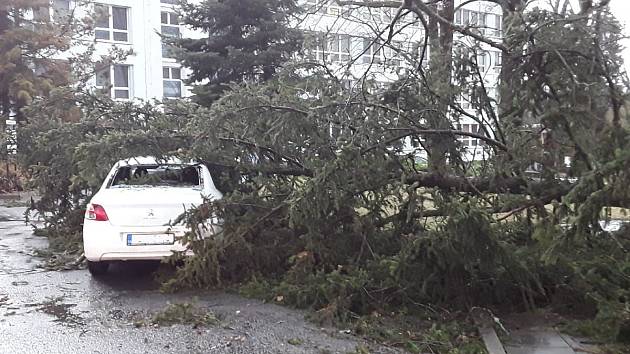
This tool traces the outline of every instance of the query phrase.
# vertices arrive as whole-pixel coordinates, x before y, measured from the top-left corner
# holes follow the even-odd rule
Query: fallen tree
[[[233,85],[208,107],[182,101],[162,105],[122,103],[84,92],[61,95],[54,100],[35,101],[27,110],[30,124],[20,132],[22,161],[43,197],[34,207],[47,215],[50,229],[77,235],[82,219],[82,206],[98,186],[112,163],[123,157],[143,155],[192,157],[207,164],[226,198],[181,216],[194,226],[214,213],[224,219],[223,233],[201,241],[192,233],[187,240],[196,257],[188,258],[166,286],[170,289],[244,284],[282,302],[315,309],[321,318],[348,320],[354,315],[396,309],[423,311],[428,305],[467,310],[474,306],[500,306],[525,310],[552,303],[569,291],[572,298],[559,301],[588,304],[613,332],[630,316],[627,306],[630,286],[630,236],[627,227],[616,233],[605,232],[601,226],[613,206],[629,207],[630,148],[628,118],[618,106],[627,92],[619,56],[620,29],[605,7],[596,7],[581,14],[557,13],[538,9],[527,11],[516,1],[497,2],[504,4],[506,42],[495,45],[504,55],[499,99],[490,96],[480,80],[476,45],[463,48],[452,64],[453,72],[445,73],[438,65],[426,67],[409,58],[415,69],[384,90],[373,86],[367,78],[362,87],[349,89],[325,67],[305,62],[290,63],[267,82]],[[452,29],[478,40],[475,29],[450,26],[454,22],[418,1],[417,8],[386,1],[379,5],[414,11],[420,22]],[[453,123],[469,113],[454,99],[464,91],[470,94],[470,103],[482,127],[480,132],[463,131]],[[49,113],[75,106],[81,101],[82,118],[74,123],[51,121]],[[461,157],[466,153],[459,136],[474,139],[483,146],[484,158],[472,162]],[[434,31],[432,40],[451,42]],[[563,157],[571,156],[571,167],[564,166]],[[542,166],[532,175],[532,165]],[[438,51],[434,60],[445,57]]]

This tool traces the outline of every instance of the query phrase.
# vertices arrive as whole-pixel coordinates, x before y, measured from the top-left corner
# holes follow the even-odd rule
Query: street
[[[221,292],[193,292],[163,295],[151,274],[123,264],[116,266],[105,278],[94,280],[86,270],[48,271],[37,266],[44,260],[34,255],[35,250],[46,248],[47,239],[32,235],[32,228],[23,221],[24,208],[0,207],[0,353],[276,353],[341,353],[354,352],[361,340],[333,328],[323,329],[304,319],[305,312]],[[171,326],[137,325],[138,320],[146,319],[165,308],[170,303],[191,303],[215,313],[221,324],[195,328],[188,324],[178,324]],[[382,348],[374,352],[391,352],[390,348]]]

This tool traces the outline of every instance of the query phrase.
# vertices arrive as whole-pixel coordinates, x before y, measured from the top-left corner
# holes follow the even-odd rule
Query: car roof
[[[178,158],[172,157],[158,158],[151,156],[139,156],[135,157],[132,157],[118,161],[117,166],[125,166],[148,165],[173,164],[176,165],[194,165],[198,163],[194,160],[184,161]]]

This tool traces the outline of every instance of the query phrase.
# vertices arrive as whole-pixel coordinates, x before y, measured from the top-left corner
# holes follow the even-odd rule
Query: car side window
[[[131,168],[129,167],[122,167],[117,170],[117,171],[111,184],[111,185],[115,185],[124,184],[130,179],[131,175]]]
[[[199,185],[201,181],[200,180],[199,174],[196,168],[189,166],[191,167],[187,167],[182,170],[182,181],[187,184],[195,185]]]

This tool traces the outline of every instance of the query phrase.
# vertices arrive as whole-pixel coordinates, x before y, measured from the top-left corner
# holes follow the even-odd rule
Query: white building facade
[[[177,0],[51,0],[51,6],[46,15],[54,19],[72,12],[75,17],[94,15],[95,29],[93,37],[85,39],[94,41],[97,56],[106,56],[113,47],[131,52],[120,66],[95,77],[94,86],[102,87],[109,81],[115,87],[111,97],[122,99],[161,99],[165,97],[185,97],[191,93],[177,82],[185,77],[185,70],[173,58],[168,49],[162,42],[162,36],[199,38],[205,35],[181,26],[177,14]],[[307,37],[318,37],[322,39],[316,43],[304,43],[310,58],[327,64],[337,75],[357,80],[367,75],[372,79],[385,83],[395,80],[407,69],[416,64],[413,57],[404,53],[413,53],[423,46],[424,36],[423,27],[413,13],[407,13],[397,21],[392,38],[388,38],[390,33],[388,28],[397,12],[395,8],[374,8],[359,6],[339,6],[335,0],[298,0],[306,14],[295,25],[306,32]],[[456,0],[456,7],[463,2],[467,2],[456,11],[455,23],[476,28],[491,39],[501,38],[501,10],[499,6],[490,2]],[[491,88],[495,86],[500,64],[500,53],[488,47],[485,55],[479,56],[478,61]],[[461,36],[456,35],[455,42],[462,41]]]
[[[162,41],[163,36],[201,38],[204,34],[193,31],[180,24],[177,13],[177,0],[51,0],[51,7],[38,16],[49,16],[53,21],[71,13],[76,17],[93,16],[95,28],[92,38],[85,38],[85,43],[94,43],[95,59],[107,56],[114,47],[129,53],[120,63],[98,67],[91,83],[97,89],[108,90],[112,98],[123,100],[158,100],[191,96],[191,89],[183,83],[188,73],[174,58],[168,47]],[[413,13],[403,13],[392,29],[390,27],[398,9],[360,6],[339,6],[335,0],[299,0],[300,6],[305,10],[301,19],[294,24],[305,32],[305,59],[325,63],[333,73],[350,86],[359,84],[368,80],[384,86],[420,65],[426,65],[431,48],[424,46],[424,27]],[[491,39],[501,41],[502,8],[490,2],[456,0],[455,24],[472,28]],[[496,98],[496,87],[501,64],[501,53],[485,44],[462,42],[470,40],[456,33],[455,44],[481,47],[477,60],[487,91]],[[459,129],[470,132],[480,132],[479,123],[466,116],[453,123]],[[464,137],[459,140],[474,157],[483,148],[477,139]],[[468,97],[462,95],[459,99],[461,108],[474,115]],[[83,50],[77,46],[69,52]]]
[[[374,7],[355,5],[340,6],[336,0],[301,0],[302,7],[306,10],[307,16],[299,25],[311,38],[310,42],[305,43],[307,58],[325,63],[340,79],[347,81],[349,86],[370,80],[384,85],[406,75],[409,70],[415,70],[420,66],[426,67],[431,47],[425,45],[424,26],[414,13],[407,11],[399,12],[397,8]],[[500,42],[502,37],[502,8],[492,2],[456,0],[454,23],[483,35],[490,40]],[[475,41],[456,32],[454,36],[454,47],[465,48],[475,48],[477,65],[488,95],[496,101],[498,92],[497,87],[502,61],[502,53],[489,45]],[[483,133],[479,122],[491,124],[490,120],[476,112],[471,103],[470,95],[462,94],[457,98],[459,105],[469,116],[458,114],[452,123],[456,129],[474,133]],[[478,138],[460,137],[459,141],[466,149],[466,159],[477,160],[487,156],[487,149]],[[406,144],[411,152],[411,144]],[[379,0],[374,0],[370,3],[378,3]]]
[[[174,0],[103,0],[94,4],[92,9],[96,16],[94,37],[97,56],[106,56],[113,47],[130,52],[122,62],[103,68],[97,68],[97,73],[94,79],[94,87],[105,88],[111,86],[110,95],[117,99],[156,99],[185,97],[190,95],[190,91],[183,83],[185,72],[173,57],[168,47],[162,43],[162,36],[192,36],[196,34],[180,26]]]
[[[70,14],[75,18],[92,17],[94,22],[94,30],[89,38],[82,38],[82,43],[75,46],[60,56],[67,57],[86,49],[88,45],[93,44],[95,50],[93,59],[96,63],[102,58],[109,56],[114,49],[128,53],[123,60],[112,65],[96,65],[96,72],[90,84],[96,88],[108,90],[112,98],[124,100],[140,99],[147,100],[185,97],[191,95],[190,88],[182,84],[187,72],[174,58],[168,47],[162,43],[162,36],[193,37],[201,35],[180,25],[176,8],[177,0],[102,0],[96,1],[52,0],[49,9],[42,8],[34,14],[36,18],[48,17],[53,21],[63,21],[64,16]]]

